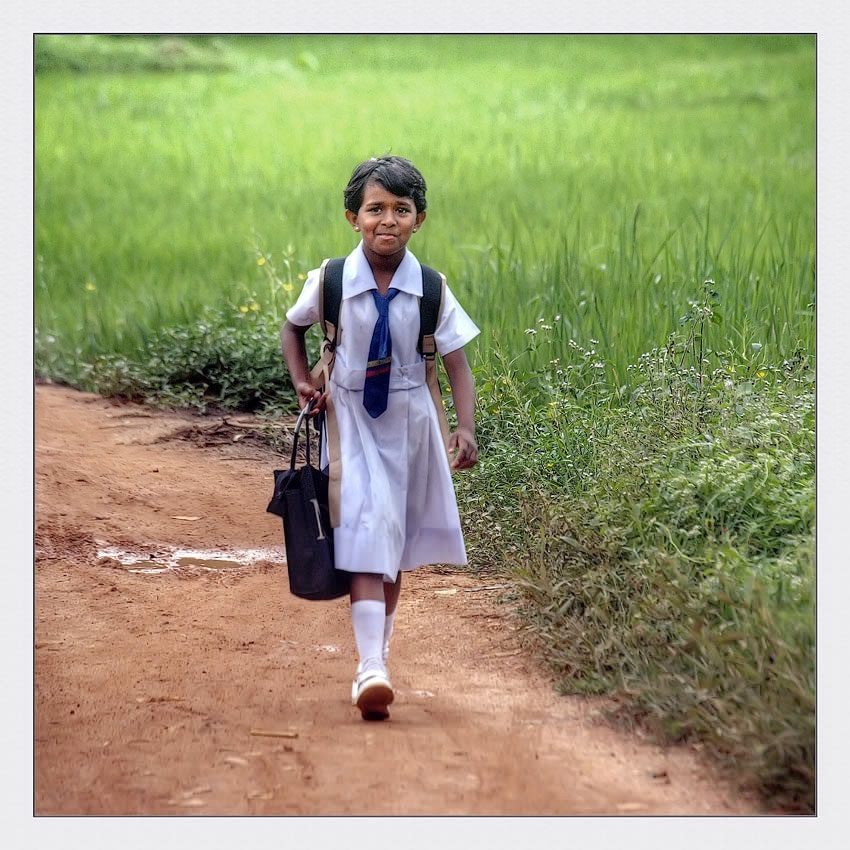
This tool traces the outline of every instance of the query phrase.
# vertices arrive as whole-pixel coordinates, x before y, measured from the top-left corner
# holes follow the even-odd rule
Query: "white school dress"
[[[420,263],[408,250],[389,285],[400,292],[388,305],[392,345],[392,363],[387,411],[373,420],[363,406],[363,389],[371,337],[378,314],[370,290],[378,289],[361,244],[344,261],[340,315],[341,332],[331,379],[340,443],[340,525],[333,531],[336,567],[345,571],[381,574],[386,582],[394,582],[400,570],[406,571],[427,563],[466,564],[467,560],[449,464],[434,404],[425,379],[425,362],[417,350],[422,279]],[[480,332],[446,286],[443,308],[434,336],[438,352],[443,356],[467,344]],[[319,321],[318,285],[319,269],[310,272],[298,300],[285,316],[297,326],[309,326]],[[326,463],[325,440],[322,463]]]

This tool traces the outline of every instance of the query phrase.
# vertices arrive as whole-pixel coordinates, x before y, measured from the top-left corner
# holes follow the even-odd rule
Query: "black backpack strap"
[[[320,324],[323,334],[334,349],[338,343],[340,334],[339,323],[339,316],[342,297],[342,276],[345,258],[326,259],[322,265],[320,275]],[[329,329],[332,336],[329,336]]]
[[[449,444],[450,432],[437,374],[436,354],[437,350],[434,336],[443,304],[446,281],[442,274],[428,267],[423,265],[423,295],[420,301],[420,330],[418,350],[425,360],[426,368],[426,381],[436,409],[440,429],[446,449]]]
[[[345,258],[324,259],[320,268],[318,297],[319,303],[319,323],[322,330],[323,339],[320,345],[320,357],[311,370],[311,379],[315,387],[327,387],[335,359],[335,350],[341,338],[341,329],[339,325],[339,318],[342,295],[342,274]]]
[[[433,338],[439,319],[441,309],[445,279],[443,275],[428,266],[421,265],[423,293],[420,303],[420,330],[417,349],[426,359],[434,359],[436,352],[433,342]],[[426,344],[423,348],[423,340],[427,337],[431,337],[431,344]]]

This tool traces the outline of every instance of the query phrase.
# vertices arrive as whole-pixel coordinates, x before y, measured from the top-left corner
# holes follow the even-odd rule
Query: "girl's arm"
[[[454,405],[457,416],[457,428],[450,438],[449,445],[449,454],[455,453],[450,465],[452,470],[470,468],[478,462],[478,450],[475,434],[474,414],[475,404],[475,395],[474,380],[463,347],[443,356],[442,360],[451,386]]]
[[[305,335],[310,326],[296,326],[287,320],[281,328],[281,350],[298,397],[299,405],[302,409],[312,400],[316,403],[309,416],[313,416],[324,410],[327,395],[315,388],[310,379],[310,371],[306,354]]]

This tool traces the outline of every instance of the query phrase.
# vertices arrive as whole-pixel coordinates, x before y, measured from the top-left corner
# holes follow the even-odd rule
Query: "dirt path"
[[[664,750],[603,726],[593,700],[557,696],[544,671],[522,650],[510,608],[488,580],[423,569],[411,574],[402,594],[390,662],[397,695],[389,722],[366,724],[348,701],[355,657],[346,601],[308,604],[287,594],[280,520],[264,512],[278,458],[251,438],[251,431],[216,419],[164,414],[57,387],[39,386],[36,391],[35,751],[35,814],[102,815],[246,814],[387,815],[748,814],[755,806],[715,779],[691,749]]]

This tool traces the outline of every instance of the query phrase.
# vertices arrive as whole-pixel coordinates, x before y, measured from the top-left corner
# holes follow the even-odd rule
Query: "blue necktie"
[[[398,289],[389,289],[387,295],[383,296],[376,290],[371,290],[378,313],[378,319],[374,328],[369,351],[364,390],[363,404],[372,419],[379,417],[387,408],[391,364],[392,344],[389,325],[389,303],[398,293]]]

